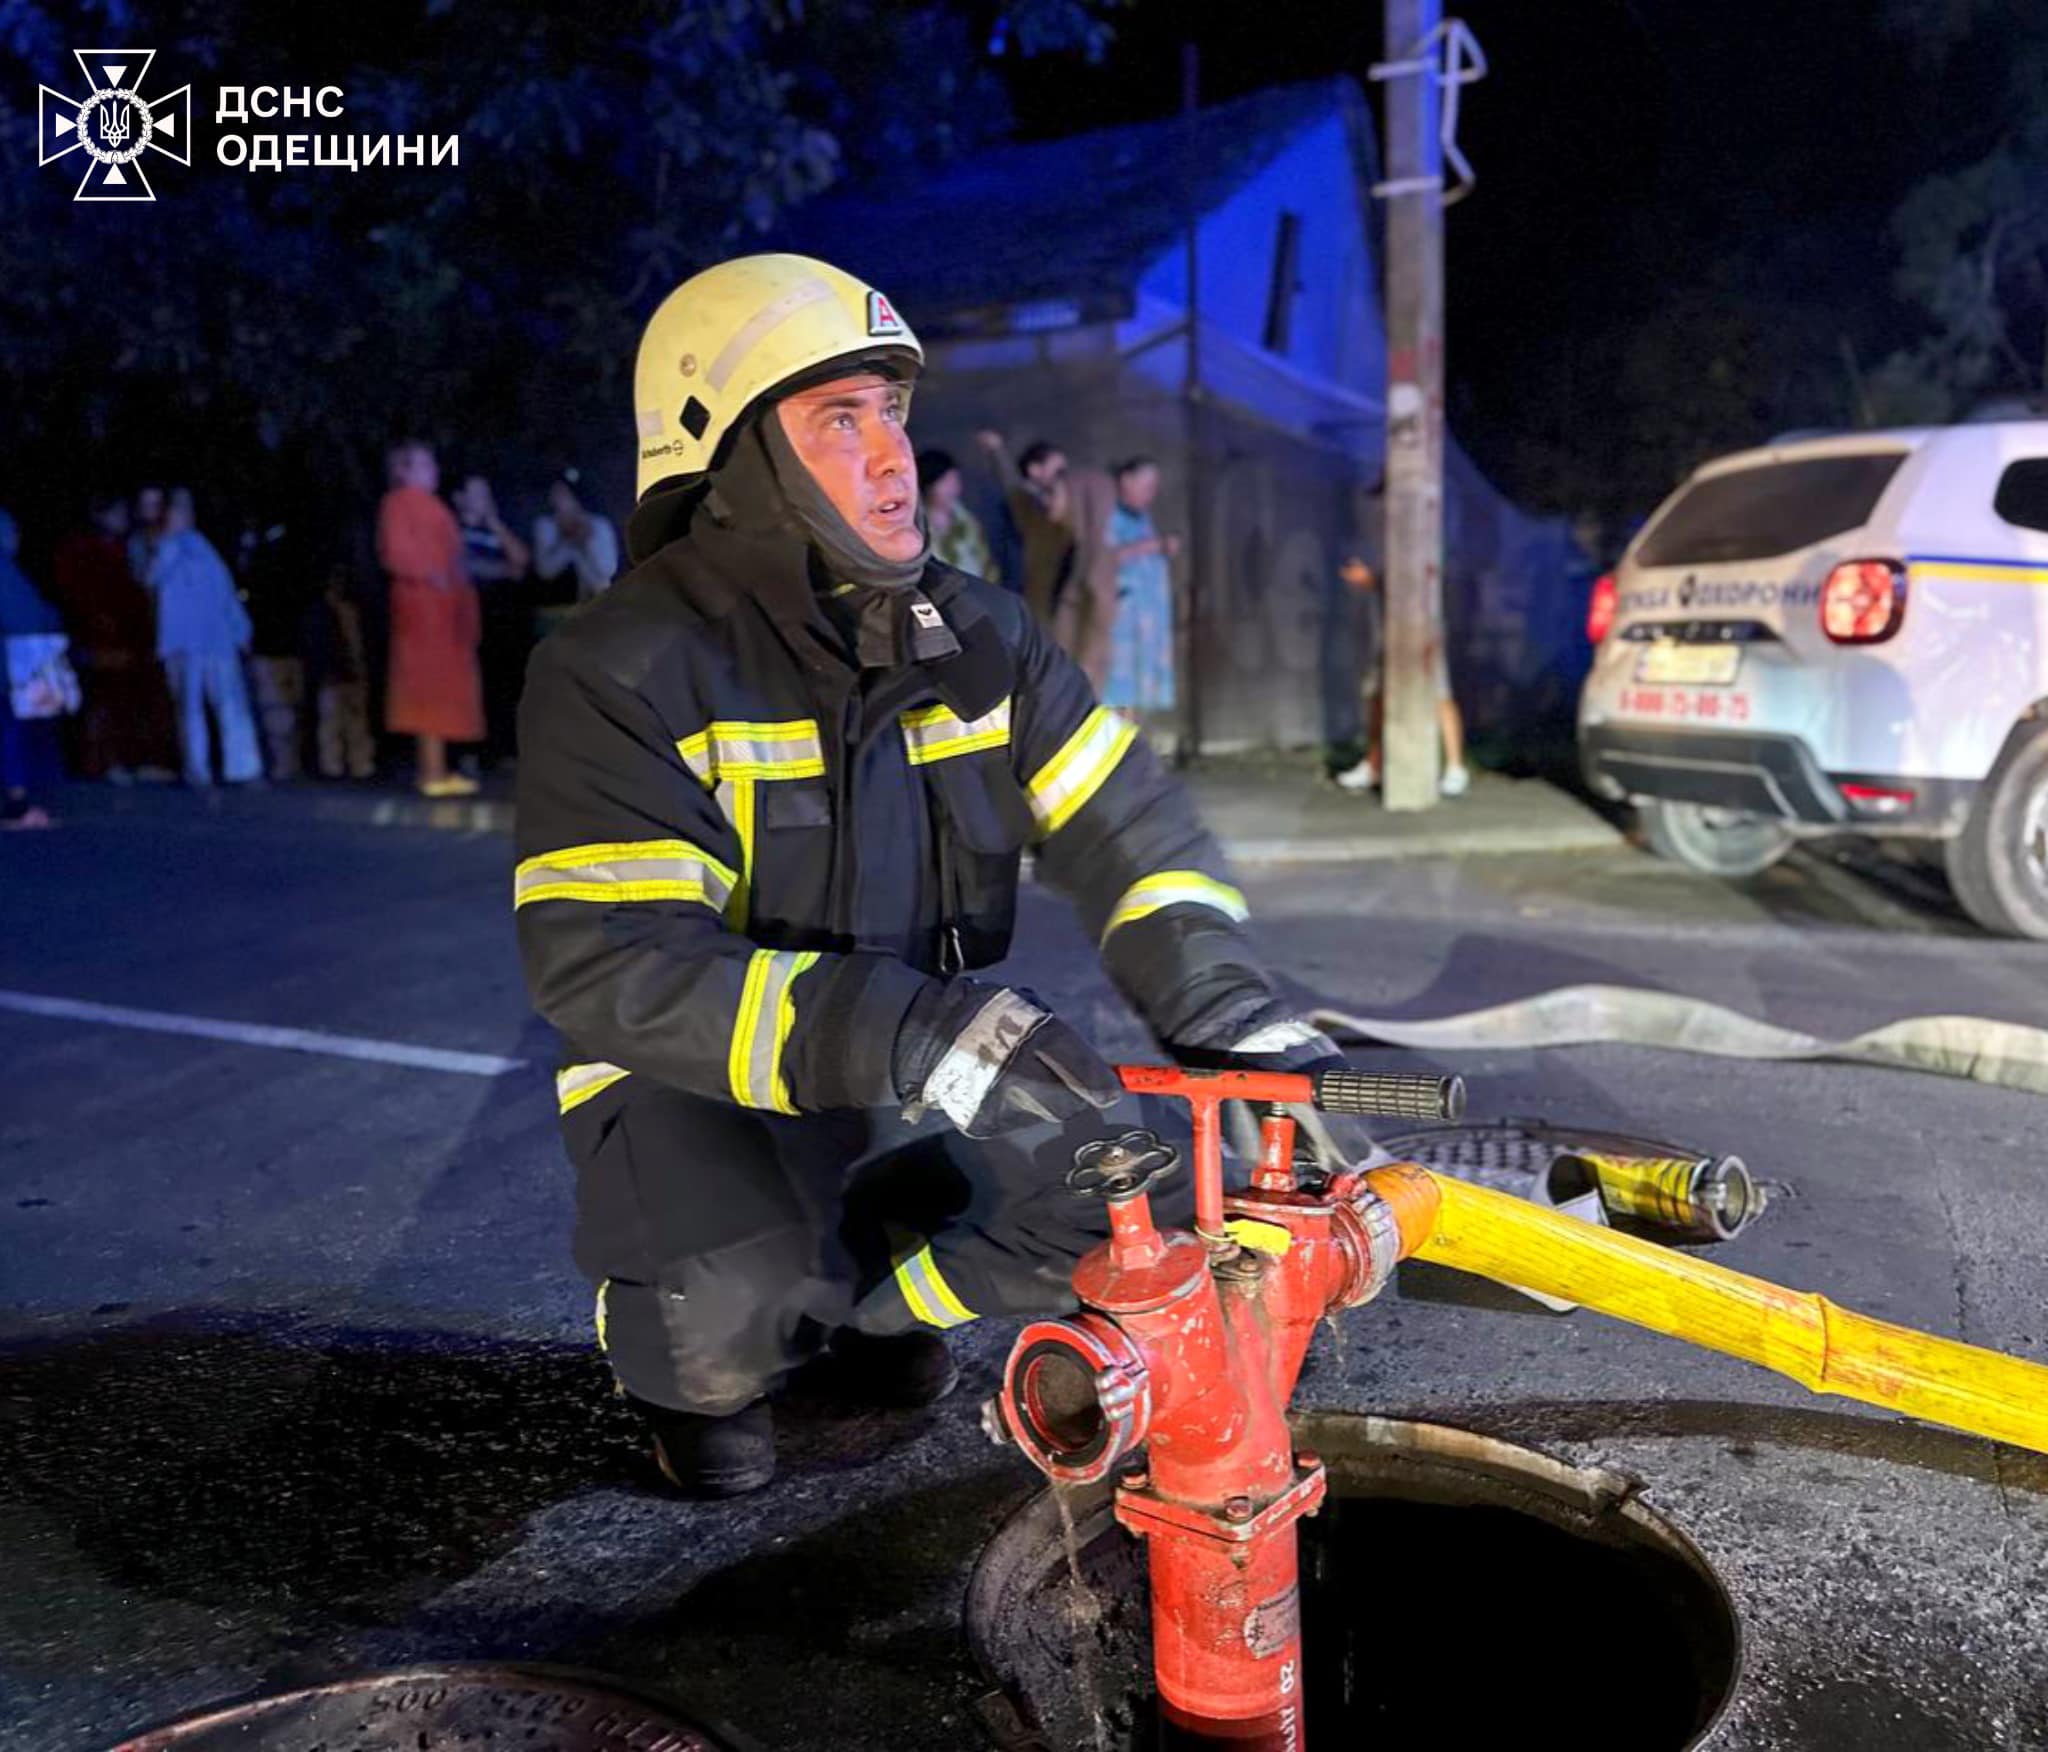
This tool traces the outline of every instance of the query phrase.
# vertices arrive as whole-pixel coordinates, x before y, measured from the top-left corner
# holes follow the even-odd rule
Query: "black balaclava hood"
[[[723,463],[710,478],[706,509],[727,526],[758,535],[784,536],[804,543],[832,582],[902,589],[917,584],[929,560],[929,541],[920,504],[916,521],[922,538],[918,553],[911,559],[894,562],[876,553],[841,516],[820,485],[798,459],[772,402],[750,415]]]

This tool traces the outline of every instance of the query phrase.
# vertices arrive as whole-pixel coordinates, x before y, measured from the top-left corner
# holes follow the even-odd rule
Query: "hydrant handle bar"
[[[1462,1078],[1412,1074],[1376,1074],[1347,1070],[1328,1070],[1311,1075],[1245,1070],[1201,1071],[1172,1066],[1122,1065],[1117,1070],[1127,1092],[1202,1101],[1238,1099],[1259,1103],[1309,1105],[1330,1113],[1425,1120],[1461,1118],[1466,1093]]]
[[[1230,1099],[1268,1105],[1308,1105],[1336,1113],[1425,1119],[1455,1117],[1463,1112],[1464,1088],[1461,1078],[1418,1075],[1378,1075],[1334,1069],[1312,1075],[1251,1070],[1193,1070],[1175,1066],[1117,1066],[1119,1078],[1128,1092],[1185,1100],[1190,1106],[1194,1133],[1193,1170],[1196,1234],[1211,1246],[1227,1246],[1223,1198],[1221,1104]]]

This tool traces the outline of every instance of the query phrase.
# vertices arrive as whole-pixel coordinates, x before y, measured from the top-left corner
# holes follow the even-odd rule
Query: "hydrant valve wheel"
[[[1114,1138],[1096,1140],[1077,1149],[1074,1164],[1066,1176],[1066,1185],[1072,1196],[1122,1202],[1143,1193],[1178,1167],[1179,1153],[1149,1129],[1134,1129]]]

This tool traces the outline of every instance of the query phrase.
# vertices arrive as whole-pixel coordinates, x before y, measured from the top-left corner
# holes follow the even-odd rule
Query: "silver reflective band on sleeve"
[[[1137,737],[1137,727],[1106,708],[1096,707],[1057,753],[1027,781],[1027,796],[1043,837],[1053,835],[1092,798],[1119,764]]]
[[[1340,1056],[1334,1042],[1313,1025],[1298,1017],[1268,1023],[1233,1044],[1228,1051],[1234,1054],[1272,1054],[1284,1052],[1296,1047],[1320,1044],[1333,1057]]]
[[[1007,746],[1011,739],[1011,701],[1006,698],[987,714],[970,722],[961,719],[944,705],[929,706],[904,713],[901,718],[909,759],[916,766],[992,748]]]
[[[964,1128],[973,1122],[1005,1066],[1031,1032],[1049,1014],[1015,992],[1004,988],[991,997],[958,1035],[931,1074],[919,1098],[925,1105],[938,1107],[956,1126]]]
[[[717,721],[676,744],[677,752],[695,776],[710,789],[725,780],[777,780],[824,776],[825,768],[822,742],[814,719],[777,722]]]
[[[1118,900],[1103,931],[1103,940],[1120,927],[1174,905],[1192,904],[1208,907],[1241,924],[1249,918],[1249,908],[1242,893],[1232,886],[1193,869],[1158,872],[1137,881]]]
[[[560,1112],[565,1115],[631,1074],[625,1068],[605,1062],[593,1062],[563,1067],[556,1075],[556,1085]]]
[[[947,1330],[974,1321],[978,1316],[961,1301],[938,1269],[930,1245],[926,1244],[895,1267],[893,1275],[898,1288],[912,1314],[925,1324]]]
[[[534,902],[565,900],[599,903],[670,900],[697,902],[722,912],[736,881],[735,874],[697,847],[678,839],[581,845],[543,854],[521,861],[515,872],[515,910]]]
[[[729,1049],[728,1078],[734,1100],[742,1106],[793,1115],[798,1111],[791,1098],[781,1061],[795,1020],[794,987],[796,980],[819,960],[818,952],[756,951],[749,959]]]

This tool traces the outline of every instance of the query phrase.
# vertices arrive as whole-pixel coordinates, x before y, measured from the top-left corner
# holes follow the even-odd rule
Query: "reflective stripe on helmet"
[[[1249,918],[1249,908],[1241,891],[1195,869],[1158,872],[1139,880],[1126,890],[1113,909],[1102,935],[1105,941],[1116,929],[1173,905],[1196,905],[1210,908],[1241,924]]]
[[[923,349],[897,309],[865,282],[821,260],[783,252],[736,257],[690,277],[662,300],[643,333],[634,372],[634,416],[638,463],[635,499],[643,499],[668,479],[701,475],[711,469],[731,435],[762,400],[838,366],[840,376],[875,371],[910,377],[922,366]]]
[[[733,871],[688,842],[672,839],[595,844],[564,848],[525,859],[515,869],[514,910],[536,902],[565,900],[605,904],[641,901],[693,901],[723,912],[738,879]]]
[[[1096,707],[1058,752],[1028,780],[1026,793],[1043,837],[1049,837],[1066,824],[1098,791],[1135,742],[1137,727],[1107,708]]]

